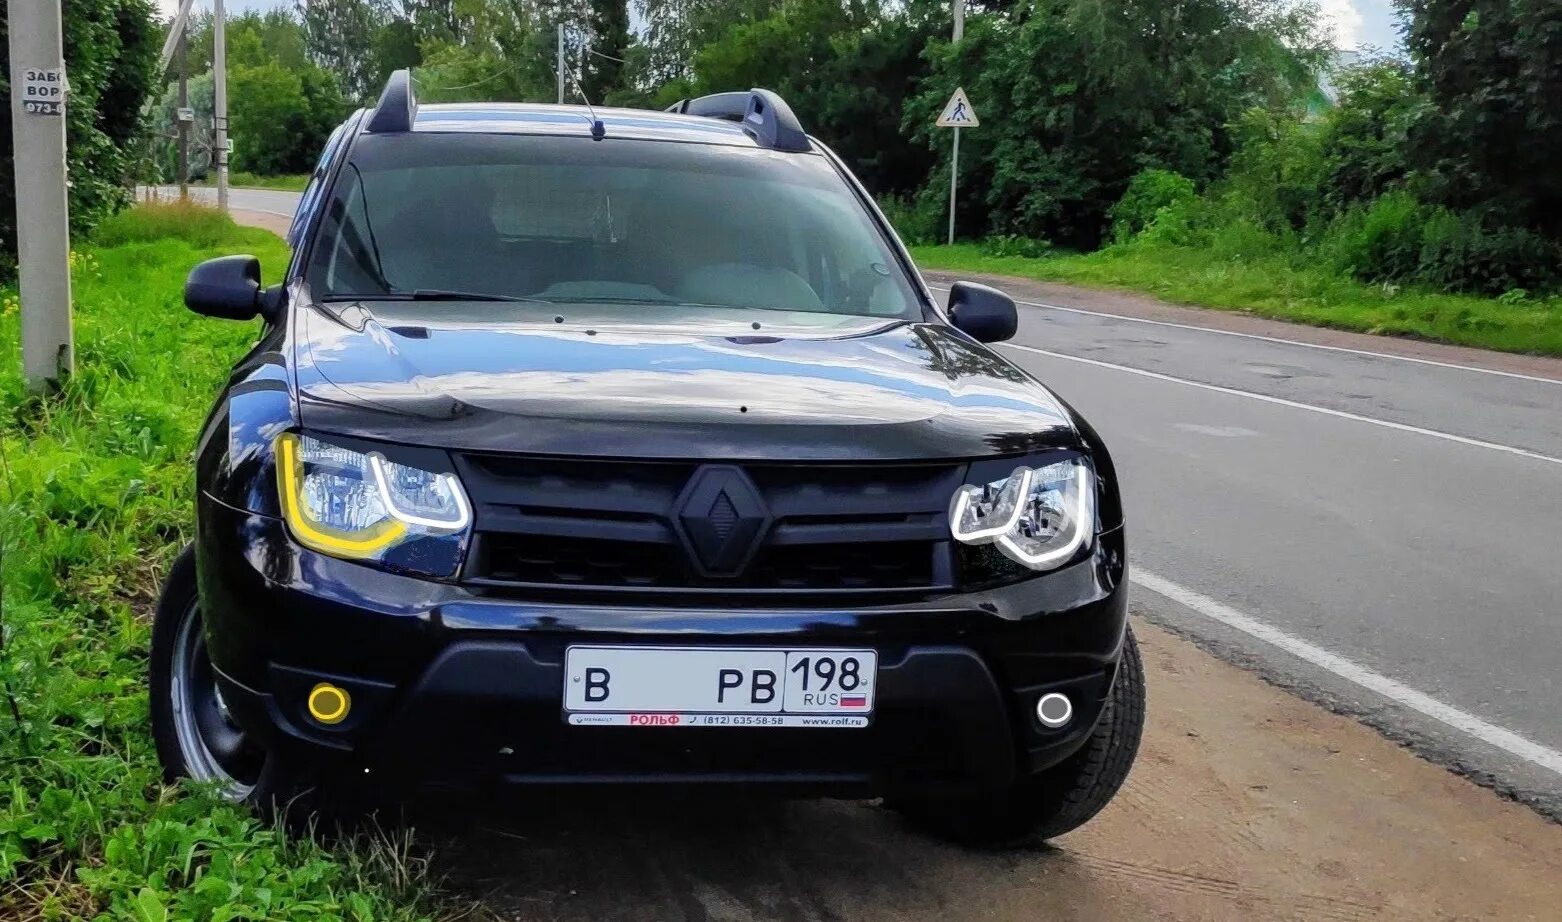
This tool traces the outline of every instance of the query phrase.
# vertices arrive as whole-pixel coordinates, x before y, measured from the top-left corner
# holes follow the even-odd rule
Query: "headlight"
[[[973,545],[994,544],[1004,556],[1032,570],[1050,570],[1066,563],[1093,538],[1095,520],[1093,475],[1082,459],[1069,459],[1038,468],[1018,467],[1006,479],[979,486],[962,486],[953,497],[949,515],[952,536],[960,542]]]
[[[306,435],[283,433],[275,441],[280,498],[284,517],[294,538],[305,547],[336,557],[377,562],[389,567],[443,577],[456,573],[471,520],[471,509],[456,475],[432,472],[385,459],[381,454],[359,452]]]

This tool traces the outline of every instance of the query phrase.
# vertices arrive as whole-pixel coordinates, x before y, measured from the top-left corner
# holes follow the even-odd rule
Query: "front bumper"
[[[198,574],[211,654],[227,702],[239,723],[268,743],[309,759],[338,761],[386,776],[457,783],[732,782],[811,792],[870,795],[930,788],[993,788],[1055,764],[1080,748],[1099,717],[1114,675],[1127,617],[1122,531],[1104,534],[1092,557],[1039,579],[993,591],[921,599],[892,605],[737,608],[562,604],[402,576],[316,554],[291,542],[280,520],[235,510],[203,496],[199,509]],[[880,655],[874,722],[867,729],[569,727],[561,715],[564,653],[571,643],[871,647]],[[320,680],[347,688],[354,704],[346,721],[327,727],[307,716],[306,696]],[[1033,717],[1035,700],[1050,691],[1063,691],[1076,705],[1071,724],[1049,731]]]

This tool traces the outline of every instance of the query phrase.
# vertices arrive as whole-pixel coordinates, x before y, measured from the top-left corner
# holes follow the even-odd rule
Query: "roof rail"
[[[392,72],[387,81],[378,103],[371,113],[365,131],[374,133],[406,132],[411,130],[417,111],[417,103],[412,89],[410,71],[406,69],[399,69]]]
[[[740,123],[747,134],[763,147],[787,151],[809,151],[811,145],[797,118],[786,102],[775,92],[758,87],[745,92],[728,92],[681,100],[665,110],[671,112],[736,121]]]

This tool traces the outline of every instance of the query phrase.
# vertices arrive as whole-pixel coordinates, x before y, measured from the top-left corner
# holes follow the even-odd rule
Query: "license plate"
[[[566,655],[564,710],[569,724],[585,726],[703,727],[780,727],[857,728],[869,726],[874,704],[877,656],[872,649],[689,648],[616,646],[571,646]]]

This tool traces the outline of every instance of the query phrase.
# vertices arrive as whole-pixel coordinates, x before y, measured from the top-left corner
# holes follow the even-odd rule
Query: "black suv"
[[[185,303],[207,316],[263,319],[260,340],[238,364],[199,438],[197,540],[174,567],[157,613],[151,674],[154,728],[167,776],[199,778],[260,806],[343,779],[494,785],[671,782],[749,786],[793,794],[874,797],[949,835],[986,840],[1058,835],[1091,818],[1123,783],[1142,734],[1141,664],[1127,624],[1123,515],[1111,460],[1092,428],[1037,381],[985,345],[1015,333],[1016,305],[994,289],[958,283],[940,308],[870,196],[774,93],[758,90],[685,100],[667,113],[542,105],[415,105],[406,72],[394,74],[375,109],[356,113],[335,132],[300,202],[282,284],[264,289],[254,257],[226,256],[193,269]]]

